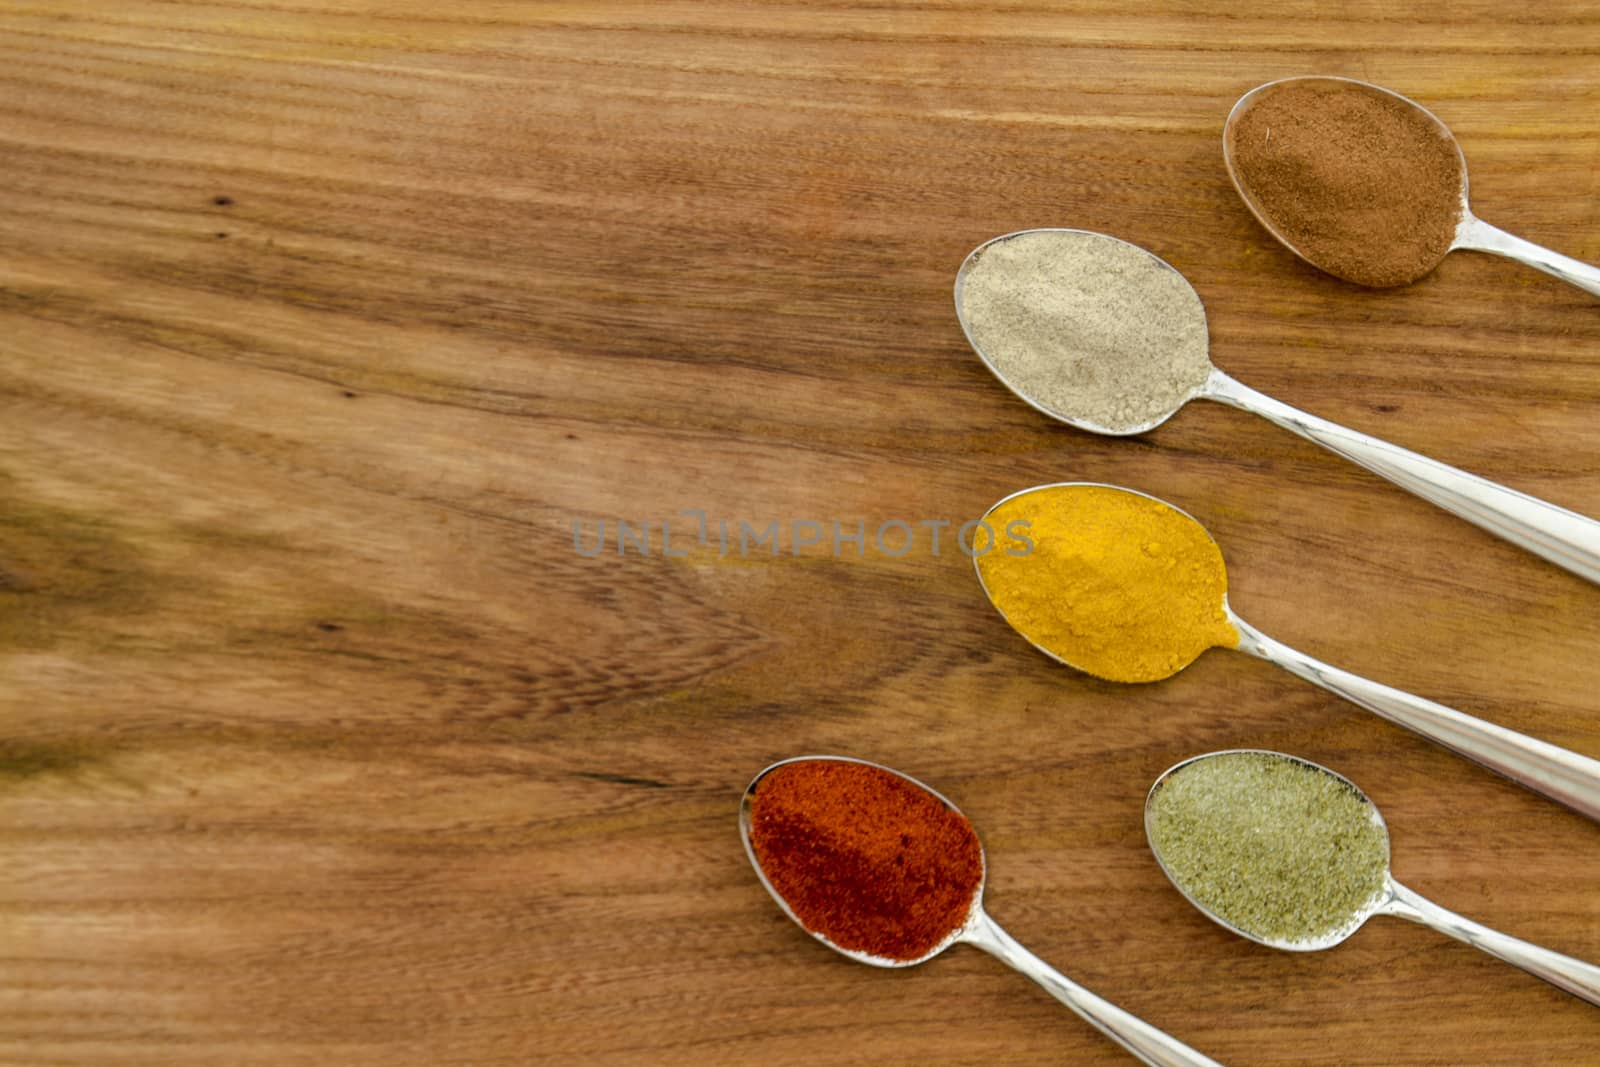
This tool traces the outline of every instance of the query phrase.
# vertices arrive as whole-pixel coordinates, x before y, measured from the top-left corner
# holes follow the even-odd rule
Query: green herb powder
[[[1234,927],[1269,942],[1318,941],[1348,928],[1354,918],[1382,889],[1388,862],[1388,835],[1363,797],[1338,778],[1283,755],[1241,751],[1202,758],[1180,768],[1165,779],[1148,802],[1146,825],[1151,847],[1174,882],[1193,899]]]

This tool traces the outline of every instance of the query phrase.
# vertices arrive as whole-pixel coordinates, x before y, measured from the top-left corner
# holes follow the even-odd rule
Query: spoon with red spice
[[[1470,211],[1465,158],[1450,129],[1426,108],[1399,94],[1364,81],[1330,76],[1299,76],[1268,82],[1241,96],[1226,119],[1223,141],[1225,166],[1242,200],[1269,234],[1306,262],[1337,277],[1372,288],[1410,284],[1432,271],[1450,250],[1476,250],[1515,259],[1600,297],[1600,269],[1513,235],[1479,219]]]
[[[745,790],[740,807],[740,834],[759,879],[786,914],[820,941],[855,961],[882,967],[905,967],[925,962],[959,941],[975,945],[1020,971],[1143,1062],[1161,1067],[1216,1067],[1216,1062],[1068,979],[1016,942],[981,907],[986,868],[982,846],[971,823],[949,800],[918,781],[876,764],[837,756],[809,756],[780,761],[761,771]]]

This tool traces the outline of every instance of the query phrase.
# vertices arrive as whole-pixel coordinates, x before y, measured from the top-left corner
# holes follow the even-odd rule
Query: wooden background
[[[1365,76],[1430,104],[1461,136],[1482,216],[1575,256],[1600,262],[1600,21],[1591,2],[1287,3],[1254,17],[1236,4],[690,2],[0,0],[0,1060],[7,1064],[1118,1064],[1132,1061],[1024,979],[968,947],[909,972],[879,972],[835,957],[783,918],[749,871],[735,828],[740,790],[770,760],[813,751],[860,755],[918,775],[962,804],[986,840],[991,912],[1020,939],[1084,984],[1230,1065],[1600,1064],[1600,1012],[1432,931],[1387,918],[1327,954],[1280,954],[1231,937],[1182,903],[1146,852],[1139,820],[1146,786],[1173,761],[1222,746],[1271,746],[1325,762],[1363,784],[1389,817],[1398,878],[1450,908],[1556,949],[1600,961],[1600,829],[1254,659],[1215,651],[1170,682],[1127,688],[1080,677],[1035,654],[992,613],[958,551],[787,555],[577,553],[572,524],[661,522],[693,508],[730,523],[967,520],[1013,489],[1066,478],[1121,482],[1188,508],[1225,548],[1236,609],[1263,630],[1331,662],[1600,757],[1600,591],[1248,415],[1201,403],[1141,440],[1100,439],[1053,424],[1010,397],[967,350],[949,296],[961,257],[988,236],[1040,224],[1103,229],[1166,256],[1202,293],[1218,365],[1269,394],[1589,514],[1600,514],[1600,302],[1508,261],[1457,254],[1416,287],[1369,293],[1316,274],[1268,241],[1233,195],[1220,162],[1221,124],[1234,98],[1258,82],[1303,71]]]

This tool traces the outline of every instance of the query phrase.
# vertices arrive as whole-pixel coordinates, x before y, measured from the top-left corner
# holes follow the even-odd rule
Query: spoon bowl
[[[1241,937],[1275,948],[1291,951],[1317,951],[1329,949],[1348,939],[1373,915],[1382,913],[1389,899],[1388,884],[1391,880],[1388,870],[1390,846],[1387,826],[1379,810],[1352,781],[1322,766],[1300,758],[1266,750],[1236,749],[1193,757],[1174,765],[1157,778],[1147,794],[1144,820],[1147,842],[1161,870],[1185,898],[1210,919]],[[1337,792],[1344,797],[1357,799],[1366,808],[1368,818],[1380,835],[1384,866],[1380,882],[1365,900],[1347,908],[1330,928],[1317,935],[1297,938],[1279,937],[1234,921],[1207,903],[1169,862],[1169,858],[1159,845],[1158,802],[1161,792],[1174,777],[1207,761],[1237,757],[1279,760],[1293,767],[1326,776],[1337,785]]]
[[[1594,819],[1600,820],[1600,762],[1340,669],[1284,645],[1247,623],[1227,603],[1226,572],[1215,542],[1193,516],[1153,496],[1114,486],[1066,482],[1031,487],[1003,498],[984,513],[981,530],[992,530],[973,562],[981,586],[994,608],[1031,644],[1059,662],[1112,681],[1149,682],[1171,677],[1210,647],[1234,648],[1265,660]],[[1208,576],[1174,585],[1166,576],[1198,569]],[[1060,594],[1071,587],[1095,590],[1080,601]],[[1085,534],[1106,554],[1079,551]],[[1146,502],[1137,509],[1119,506],[1122,500]],[[1115,607],[1118,618],[1107,618],[1107,604]]]
[[[1087,432],[1115,436],[1134,436],[1157,428],[1177,413],[1187,401],[1203,395],[1214,368],[1204,354],[1207,327],[1205,310],[1197,292],[1178,269],[1144,248],[1108,235],[1080,229],[1051,227],[1016,231],[989,239],[970,252],[957,272],[954,291],[957,318],[970,345],[987,368],[1021,401],[1048,416]],[[1170,390],[1166,404],[1127,424],[1113,426],[1089,415],[1072,403],[1049,399],[1036,378],[1016,374],[983,339],[965,298],[967,281],[987,255],[1004,250],[1010,242],[1027,242],[1042,234],[1066,235],[1111,254],[1133,258],[1155,268],[1180,297],[1186,293],[1192,306],[1187,327],[1199,334],[1201,366],[1194,382],[1185,389]]]
[[[924,963],[965,938],[983,921],[982,900],[987,871],[981,840],[978,844],[978,855],[982,869],[964,921],[949,932],[934,948],[912,959],[895,959],[841,946],[819,931],[808,928],[768,878],[751,838],[753,798],[761,781],[774,771],[793,764],[820,761],[830,761],[868,766],[895,776],[935,798],[949,810],[959,815],[959,809],[947,798],[922,782],[884,766],[867,761],[832,755],[811,755],[790,758],[771,764],[750,782],[741,798],[739,813],[739,831],[746,854],[762,885],[789,918],[819,941],[856,962],[884,968],[904,968]]]
[[[1178,763],[1159,776],[1146,796],[1145,815],[1146,839],[1158,864],[1177,890],[1206,917],[1234,933],[1261,944],[1290,951],[1322,951],[1343,943],[1375,915],[1392,915],[1420,923],[1479,948],[1589,1002],[1600,1005],[1600,967],[1503,934],[1434,904],[1396,881],[1390,869],[1390,843],[1387,825],[1373,801],[1349,779],[1311,761],[1271,750],[1241,749],[1208,753]],[[1275,937],[1223,915],[1205,898],[1210,892],[1188,882],[1189,874],[1170,862],[1159,843],[1164,835],[1159,824],[1163,790],[1186,773],[1220,765],[1217,761],[1243,761],[1264,765],[1280,764],[1288,774],[1324,776],[1347,806],[1352,801],[1364,810],[1381,843],[1381,870],[1366,900],[1350,903],[1321,934],[1296,938]],[[1334,821],[1320,822],[1308,819],[1293,836],[1281,831],[1284,847],[1303,844],[1307,836],[1326,855],[1351,855],[1349,839],[1333,832]],[[1286,874],[1280,885],[1269,870],[1262,876],[1268,885],[1245,885],[1246,891],[1270,893],[1279,901],[1296,901],[1305,895]],[[1223,849],[1205,875],[1236,889],[1248,875],[1228,863]],[[1279,791],[1264,783],[1282,779],[1257,779],[1253,798],[1236,797],[1238,803],[1256,809],[1273,807]],[[1335,878],[1340,872],[1329,862],[1315,873]],[[1306,871],[1297,866],[1292,878],[1304,879]],[[1293,802],[1296,811],[1306,810],[1297,796]],[[1228,828],[1242,834],[1240,825]]]
[[[1276,79],[1253,88],[1237,99],[1224,124],[1223,153],[1225,168],[1242,201],[1268,234],[1307,264],[1357,284],[1385,287],[1414,281],[1432,271],[1449,252],[1459,250],[1483,251],[1513,259],[1561,279],[1593,295],[1600,296],[1600,269],[1497,229],[1474,215],[1469,204],[1469,186],[1465,156],[1451,129],[1428,108],[1394,91],[1362,80],[1328,75],[1309,75]],[[1446,142],[1459,165],[1459,205],[1451,239],[1410,277],[1376,283],[1348,275],[1304,248],[1282,230],[1275,219],[1255,195],[1242,172],[1234,140],[1242,117],[1273,92],[1290,87],[1353,87],[1380,99],[1399,103]]]
[[[1396,103],[1435,135],[1453,159],[1459,178],[1450,230],[1459,236],[1461,221],[1469,217],[1467,172],[1464,154],[1448,127],[1430,111],[1413,101],[1390,90],[1358,80],[1332,76],[1298,76],[1268,82],[1245,93],[1233,106],[1224,125],[1223,154],[1225,168],[1241,199],[1260,225],[1276,240],[1303,261],[1314,267],[1358,284],[1369,284],[1381,287],[1391,284],[1405,284],[1433,270],[1454,245],[1452,241],[1436,245],[1411,277],[1386,283],[1370,282],[1342,273],[1328,259],[1321,259],[1300,245],[1280,227],[1278,220],[1256,195],[1253,187],[1244,174],[1236,142],[1242,118],[1263,100],[1286,88],[1354,88],[1375,98]]]
[[[1103,517],[1150,536],[1121,538],[1108,550],[1117,551],[1114,601],[1095,601],[1115,610],[1115,620],[1077,606],[1068,634],[1059,634],[1051,624],[1058,616],[1053,610],[1044,619],[1035,611],[1011,611],[1012,598],[990,584],[989,577],[1014,576],[1026,581],[1027,558],[1041,548],[1048,559],[1056,544],[1031,545],[1021,554],[1011,545],[992,544],[972,556],[980,586],[993,606],[1033,647],[1061,664],[1109,681],[1133,683],[1160,681],[1184,668],[1210,647],[1238,648],[1237,622],[1228,606],[1225,568],[1219,546],[1202,524],[1190,514],[1150,494],[1102,483],[1065,482],[1023,489],[999,500],[984,514],[981,529],[1013,529],[1019,522],[1051,543],[1074,537],[1069,525],[1038,530],[1035,504],[1076,505],[1075,518],[1087,525]],[[1168,573],[1177,561],[1168,555],[1146,553],[1143,542],[1151,540],[1182,547],[1188,557],[1209,559],[1215,580],[1180,589],[1169,583]],[[1110,556],[1090,560],[1072,569],[1085,577],[1114,564]],[[1110,515],[1111,507],[1146,501],[1150,507],[1142,515]],[[1169,634],[1178,622],[1195,627],[1193,636],[1180,639]],[[1115,641],[1098,641],[1099,630],[1115,623],[1119,628]],[[1160,585],[1158,597],[1144,596],[1141,587]],[[1154,656],[1143,656],[1141,645],[1157,644]],[[995,550],[1006,554],[1006,560],[985,562]]]
[[[752,834],[755,796],[763,781],[771,774],[786,767],[809,762],[850,764],[884,773],[938,801],[947,810],[967,822],[952,802],[920,781],[881,765],[841,756],[823,755],[788,758],[766,767],[747,786],[740,803],[739,826],[744,848],[760,881],[786,915],[822,943],[854,961],[878,967],[899,968],[925,963],[959,941],[986,951],[1037,982],[1045,990],[1144,1063],[1159,1067],[1219,1067],[1214,1061],[1167,1034],[1082,987],[1045,963],[1005,932],[983,909],[982,899],[987,870],[980,840],[977,846],[981,870],[965,918],[929,950],[913,958],[901,960],[845,948],[805,924],[768,877]]]

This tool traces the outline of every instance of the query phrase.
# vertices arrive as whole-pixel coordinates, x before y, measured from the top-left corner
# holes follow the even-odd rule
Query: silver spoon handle
[[[1052,995],[1143,1062],[1158,1067],[1221,1067],[1216,1062],[1149,1024],[1068,979],[1016,941],[985,913],[980,912],[960,938],[993,955],[1033,980]]]
[[[1383,913],[1399,916],[1425,925],[1478,948],[1487,953],[1524,970],[1592,1004],[1600,1006],[1600,967],[1505,934],[1471,920],[1438,905],[1391,879],[1388,886],[1390,897],[1378,910]]]
[[[1257,414],[1376,473],[1399,486],[1476,525],[1590,581],[1600,584],[1600,522],[1381,440],[1314,416],[1253,390],[1215,368],[1199,395]]]
[[[1239,649],[1266,660],[1418,734],[1499,773],[1594,820],[1600,821],[1600,761],[1473,717],[1437,703],[1331,666],[1285,645],[1254,628],[1230,612],[1230,618],[1240,634]]]
[[[1488,252],[1516,260],[1567,282],[1593,295],[1600,296],[1600,268],[1569,257],[1504,231],[1468,213],[1459,224],[1452,248]]]

